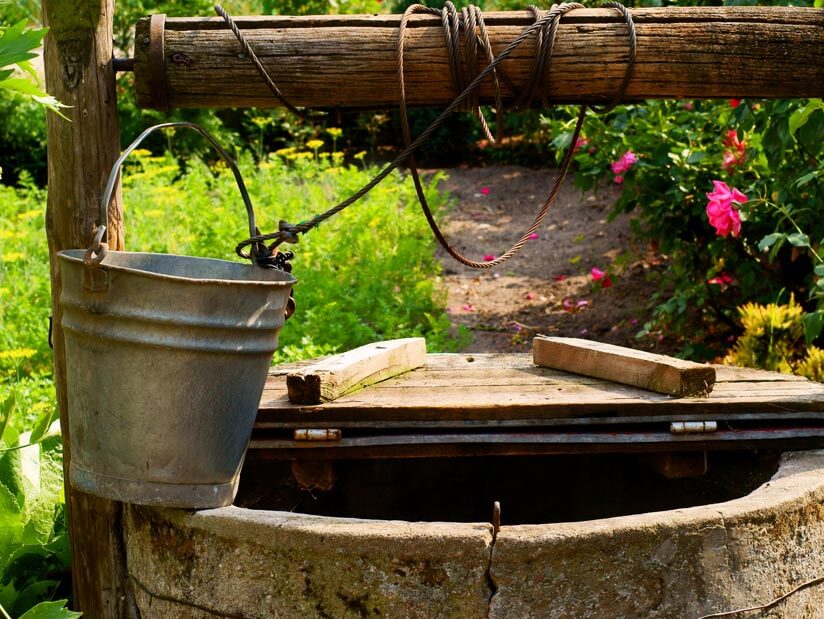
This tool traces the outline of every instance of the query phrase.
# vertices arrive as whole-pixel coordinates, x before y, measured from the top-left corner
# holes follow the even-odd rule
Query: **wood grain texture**
[[[426,361],[426,346],[424,338],[405,338],[372,343],[322,360],[287,374],[287,389],[290,402],[301,404],[314,404],[336,400],[345,394],[350,393],[425,365]]]
[[[71,123],[51,113],[47,115],[48,165],[48,195],[46,229],[50,252],[53,311],[54,374],[63,437],[64,473],[72,555],[74,603],[87,617],[116,618],[133,616],[126,579],[125,559],[120,530],[121,504],[82,493],[71,487],[68,473],[71,460],[69,426],[67,414],[66,361],[61,324],[62,313],[59,302],[61,287],[57,252],[64,249],[87,247],[91,240],[106,179],[120,149],[114,73],[111,65],[113,0],[86,0],[76,3],[67,3],[60,0],[44,0],[43,5],[44,22],[50,29],[44,43],[46,90],[68,106],[64,111]],[[109,244],[112,249],[123,249],[122,214],[119,188],[108,212]]]
[[[533,361],[536,365],[615,382],[674,396],[687,396],[706,395],[712,391],[716,379],[715,369],[711,366],[609,344],[576,338],[538,336],[533,339]]]
[[[820,97],[824,92],[824,67],[819,54],[824,45],[824,9],[783,7],[668,7],[631,10],[637,29],[638,59],[624,99],[668,98],[758,97],[763,98]],[[398,15],[240,18],[236,20],[284,96],[298,106],[376,108],[397,106],[399,98],[396,69]],[[220,18],[168,18],[165,35],[165,76],[169,107],[273,107],[279,105]],[[611,100],[623,76],[628,55],[626,27],[613,10],[581,9],[564,16],[559,27],[545,95],[550,103],[603,103]],[[405,61],[409,105],[444,105],[453,99],[443,35],[438,18],[419,14],[413,17],[407,39]],[[139,106],[163,108],[152,90],[148,59],[149,38],[147,18],[136,25],[135,86]],[[502,63],[504,100],[512,102],[528,77],[536,40],[531,37]],[[488,13],[486,20],[491,42],[496,55],[532,21],[527,12]],[[480,101],[491,104],[494,92],[489,79],[481,88]]]
[[[677,398],[607,381],[534,366],[529,354],[428,355],[426,367],[385,381],[366,390],[321,405],[295,405],[288,401],[285,376],[270,375],[263,393],[258,416],[258,424],[299,422],[301,428],[318,421],[318,427],[338,427],[337,423],[370,424],[466,424],[541,422],[548,420],[612,418],[674,419],[687,418],[726,419],[791,415],[806,413],[815,416],[824,411],[824,385],[771,372],[715,366],[718,378],[713,392],[706,397]]]

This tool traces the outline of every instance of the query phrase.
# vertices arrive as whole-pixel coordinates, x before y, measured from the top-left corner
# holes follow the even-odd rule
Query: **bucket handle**
[[[149,134],[159,129],[178,127],[191,129],[201,134],[210,144],[230,168],[233,174],[247,211],[250,238],[258,234],[255,220],[255,213],[246,187],[237,165],[229,154],[203,127],[188,121],[175,121],[154,125],[144,130],[121,154],[114,163],[105,186],[99,212],[99,223],[96,229],[93,243],[87,252],[84,261],[90,266],[99,264],[105,256],[108,246],[105,242],[108,219],[108,209],[123,162],[142,142]],[[252,264],[255,264],[255,257],[251,255]]]

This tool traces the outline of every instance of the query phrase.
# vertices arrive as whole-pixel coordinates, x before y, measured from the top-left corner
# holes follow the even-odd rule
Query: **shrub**
[[[812,311],[822,296],[817,281],[824,273],[817,255],[818,239],[824,238],[824,226],[813,205],[824,197],[824,107],[820,101],[649,101],[642,105],[623,106],[605,117],[589,114],[576,156],[576,183],[583,188],[612,192],[617,197],[613,213],[632,212],[636,232],[667,258],[661,292],[652,299],[656,324],[647,326],[680,335],[685,345],[692,340],[716,339],[721,342],[734,326],[737,306],[750,302],[766,303],[794,296]],[[546,122],[557,136],[554,146],[560,149],[570,143],[571,123],[547,117]],[[737,202],[715,200],[717,184],[740,191]],[[805,323],[811,340],[824,321],[821,313],[812,313]],[[621,160],[631,154],[633,161]]]
[[[739,308],[740,318],[744,331],[723,361],[729,364],[801,375],[816,381],[824,381],[824,350],[814,346],[806,346],[804,336],[804,319],[805,313],[800,305],[791,297],[787,305],[771,304],[761,305],[750,302]]]

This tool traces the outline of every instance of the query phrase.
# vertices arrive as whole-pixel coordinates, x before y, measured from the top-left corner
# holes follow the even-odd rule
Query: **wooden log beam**
[[[57,252],[64,249],[87,247],[91,242],[93,228],[98,219],[99,205],[108,173],[120,150],[114,74],[112,66],[112,22],[115,0],[87,0],[69,3],[64,0],[43,0],[44,22],[50,29],[44,43],[45,74],[47,91],[69,107],[64,110],[70,121],[49,113],[47,119],[48,161],[48,194],[46,231],[49,243],[52,288],[54,363],[56,389],[63,439],[65,489],[72,554],[74,606],[81,609],[86,617],[115,618],[134,616],[130,609],[120,525],[121,504],[79,492],[71,486],[69,478],[71,455],[67,407],[66,360],[61,323],[62,313],[59,303],[61,284]],[[123,249],[121,202],[119,188],[109,210],[108,241],[112,249]]]
[[[638,34],[638,60],[624,99],[749,97],[768,98],[821,97],[824,93],[824,63],[820,60],[824,42],[824,9],[775,7],[672,7],[631,10]],[[235,20],[286,97],[297,106],[368,108],[392,107],[398,104],[396,62],[399,15],[366,16],[244,17]],[[160,108],[201,107],[274,107],[279,105],[220,18],[171,18],[152,35],[147,17],[136,24],[135,87],[140,106]],[[564,17],[559,28],[546,93],[550,103],[573,102],[602,103],[611,100],[624,74],[628,53],[626,27],[616,12],[605,9],[580,9]],[[441,23],[435,16],[413,15],[407,38],[405,59],[408,100],[411,105],[446,105],[453,97]],[[536,41],[532,36],[500,65],[507,78],[502,85],[505,99],[512,102],[528,78]],[[529,12],[490,12],[485,19],[494,51],[498,53],[533,21]],[[481,87],[481,101],[488,103],[494,99],[490,81]],[[164,53],[153,60],[149,51],[162,49]]]

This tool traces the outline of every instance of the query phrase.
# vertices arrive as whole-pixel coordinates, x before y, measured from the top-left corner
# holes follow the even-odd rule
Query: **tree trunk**
[[[824,92],[824,13],[821,9],[774,7],[694,7],[633,9],[638,41],[637,63],[624,100],[655,98],[820,97]],[[339,16],[237,18],[236,22],[287,99],[297,106],[373,108],[397,106],[399,93],[396,66],[399,15]],[[139,105],[147,107],[273,107],[279,105],[221,18],[171,18],[150,33],[148,17],[136,24],[135,85]],[[627,28],[614,9],[577,9],[561,20],[549,73],[545,95],[549,103],[572,102],[603,103],[611,100],[623,77],[628,56]],[[446,105],[454,96],[440,18],[418,15],[412,17],[405,47],[406,85],[410,105]],[[536,42],[533,35],[502,63],[504,100],[512,102],[526,85]],[[496,55],[534,20],[528,12],[489,13],[485,21]],[[493,102],[492,80],[486,80],[480,92],[482,102]]]
[[[120,528],[121,504],[82,493],[72,488],[69,475],[71,458],[69,421],[67,417],[66,362],[61,323],[62,314],[59,302],[61,286],[57,252],[64,249],[88,247],[97,220],[102,191],[110,169],[119,152],[119,126],[116,105],[114,72],[111,64],[113,0],[83,0],[76,2],[43,0],[43,17],[50,30],[45,40],[44,52],[47,91],[71,108],[65,109],[69,122],[49,112],[47,120],[48,157],[48,198],[46,228],[49,243],[52,286],[55,385],[64,444],[64,474],[73,564],[74,603],[90,618],[128,617],[125,565]],[[109,243],[112,249],[123,249],[122,215],[119,191],[108,212]]]

